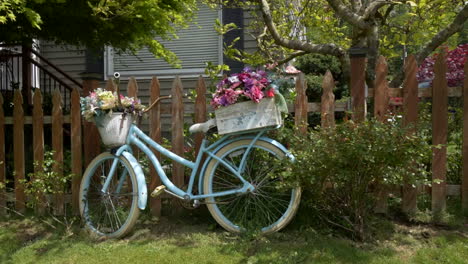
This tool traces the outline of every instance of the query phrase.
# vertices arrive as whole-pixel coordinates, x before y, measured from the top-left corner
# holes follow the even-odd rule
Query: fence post
[[[194,122],[197,123],[201,123],[206,121],[207,119],[206,92],[206,87],[204,78],[201,76],[199,76],[196,87],[196,92],[197,96],[196,97],[194,110],[195,110]],[[194,135],[195,151],[195,157],[197,156],[203,139],[204,137],[203,133],[197,133]]]
[[[0,216],[6,214],[6,204],[7,206],[6,199],[6,192],[5,188],[6,178],[6,169],[5,146],[5,136],[4,125],[5,121],[3,108],[3,104],[4,102],[3,97],[0,92],[0,183],[3,187],[4,188],[0,188]]]
[[[161,124],[160,107],[160,103],[150,110],[150,136],[155,142],[160,143],[162,142],[161,133]],[[150,89],[150,101],[151,103],[160,97],[160,85],[159,80],[155,77],[153,77],[151,82]],[[150,202],[150,210],[152,215],[157,216],[161,216],[161,200],[160,196],[155,198],[151,197]],[[149,186],[149,192],[152,192],[157,186],[161,185],[161,181],[156,171],[153,166],[150,166],[150,174],[151,180]],[[157,158],[160,160],[161,155],[158,151],[154,151]]]
[[[131,77],[130,78],[127,87],[127,93],[128,97],[132,97],[136,99],[137,99],[138,95],[138,85],[136,80],[133,76]],[[135,156],[139,159],[139,149],[135,146],[133,146],[132,149],[133,151]]]
[[[83,123],[83,141],[84,151],[84,166],[87,167],[90,162],[101,152],[101,139],[98,131],[95,125],[91,122],[84,120]],[[83,95],[88,96],[90,92],[94,90],[99,87],[99,80],[95,77],[91,76],[87,76],[83,78]]]
[[[382,122],[386,122],[388,107],[388,103],[389,99],[388,94],[388,87],[387,76],[388,70],[387,63],[384,56],[380,56],[377,62],[375,71],[376,75],[374,91],[374,116],[378,121]],[[374,210],[377,213],[386,214],[388,210],[388,205],[387,201],[388,195],[388,186],[383,183],[379,183],[377,187],[378,188],[376,202]]]
[[[418,69],[416,60],[414,55],[410,55],[407,59],[405,65],[405,79],[403,87],[403,126],[413,126],[410,131],[410,133],[415,133],[415,125],[417,121],[418,115],[418,82],[416,76]],[[413,185],[408,182],[408,178],[407,176],[403,179],[402,202],[402,211],[408,215],[416,214],[417,208],[417,189]]]
[[[351,70],[350,77],[350,87],[352,102],[352,120],[357,122],[364,121],[366,116],[365,85],[365,78],[366,50],[364,48],[354,47],[349,50],[350,58],[350,66]]]
[[[40,89],[37,89],[34,94],[33,101],[33,157],[35,165],[34,170],[35,175],[43,171],[44,151],[44,121],[42,101],[42,94]],[[46,203],[45,196],[40,196],[38,206],[36,210],[39,215],[43,215],[45,212],[45,207]],[[34,180],[33,178],[29,180]]]
[[[322,83],[323,93],[321,99],[321,124],[322,128],[331,128],[335,127],[335,97],[333,91],[335,85],[333,77],[330,71],[327,70]]]
[[[13,115],[14,123],[13,127],[14,147],[14,162],[15,174],[14,176],[15,180],[14,184],[15,190],[15,207],[20,213],[25,211],[26,196],[25,198],[24,184],[20,182],[25,181],[25,167],[24,144],[24,124],[23,99],[20,91],[15,89],[14,96],[14,110]]]
[[[52,148],[54,152],[53,156],[55,163],[53,167],[54,172],[58,174],[60,178],[63,177],[63,123],[62,100],[60,92],[57,88],[53,93],[53,97],[52,100],[53,104],[52,115]],[[56,192],[54,196],[54,214],[59,215],[64,215],[64,185],[58,181],[55,188]]]
[[[447,142],[448,122],[448,115],[447,111],[448,99],[446,75],[447,70],[447,66],[445,62],[446,56],[444,51],[439,54],[434,67],[435,77],[433,81],[433,88],[432,99],[433,97],[432,111],[433,146],[437,146],[433,150],[433,155],[432,170],[433,174],[432,191],[432,211],[436,221],[439,216],[446,209],[446,156],[447,150],[446,146]]]
[[[182,157],[184,153],[184,136],[183,138],[184,111],[183,100],[182,95],[183,89],[180,77],[178,75],[173,83],[172,90],[172,105],[171,109],[172,117],[172,152]],[[175,185],[180,188],[184,185],[184,166],[174,161],[173,164],[172,176],[172,180]],[[181,212],[181,207],[177,206],[177,208],[174,203],[174,211],[176,214]],[[178,198],[174,198],[175,202]]]
[[[295,126],[298,128],[300,133],[306,133],[308,126],[308,102],[306,94],[307,84],[305,78],[304,73],[300,73],[297,77],[296,82],[296,94],[297,92],[295,103]]]
[[[73,214],[78,215],[80,214],[79,209],[79,191],[82,174],[82,133],[81,124],[80,101],[80,96],[79,91],[76,87],[71,94],[71,155],[72,163],[71,165],[73,177],[72,180],[72,202]]]
[[[463,161],[463,173],[461,190],[462,196],[462,207],[465,214],[468,214],[468,60],[464,67],[465,76],[463,88],[463,145],[462,149]]]
[[[105,90],[113,92],[116,90],[115,87],[115,85],[112,79],[108,79],[106,83]]]

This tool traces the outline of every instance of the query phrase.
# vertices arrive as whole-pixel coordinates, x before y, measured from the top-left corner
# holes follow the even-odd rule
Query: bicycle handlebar
[[[158,103],[162,100],[167,99],[171,99],[172,97],[172,95],[167,95],[169,96],[163,96],[156,99],[148,108],[143,111],[143,113],[146,113],[147,112]]]

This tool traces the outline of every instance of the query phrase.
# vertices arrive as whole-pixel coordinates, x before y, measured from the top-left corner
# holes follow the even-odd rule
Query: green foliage
[[[166,40],[177,38],[176,31],[188,25],[196,11],[196,0],[167,0],[163,1],[157,0],[129,1],[119,0],[115,1],[85,0],[63,1],[64,0],[42,1],[7,0],[0,5],[0,42],[12,43],[25,41],[29,42],[33,39],[41,39],[54,41],[60,44],[64,43],[85,46],[91,48],[99,49],[106,45],[114,47],[117,52],[135,52],[145,46],[157,57],[163,59],[177,67],[180,63],[174,53],[166,49],[155,37]]]
[[[334,92],[337,99],[339,99],[344,96],[348,95],[346,80],[343,79],[341,67],[339,60],[335,56],[316,54],[308,54],[298,58],[295,64],[297,68],[306,74],[306,80],[308,85],[306,93],[307,93],[309,101],[320,101],[322,93],[322,85],[323,77],[328,69],[331,72],[335,81],[337,86]]]
[[[44,160],[42,164],[35,162],[34,166],[37,172],[27,174],[29,179],[26,179],[21,182],[24,186],[25,192],[28,196],[30,198],[27,205],[32,208],[41,203],[46,201],[44,197],[49,194],[64,194],[66,184],[70,181],[73,176],[71,172],[70,156],[70,152],[65,153],[64,164],[59,164],[54,158],[54,151],[46,151],[44,154]],[[59,173],[56,171],[61,171],[64,173]]]
[[[300,184],[307,192],[302,200],[312,213],[312,217],[316,222],[329,228],[340,230],[357,239],[366,239],[369,234],[369,229],[372,225],[373,211],[377,191],[384,186],[396,184],[401,184],[405,175],[411,183],[418,183],[427,184],[427,174],[425,165],[430,155],[430,147],[425,140],[416,135],[409,134],[407,129],[402,129],[396,120],[386,123],[372,120],[357,124],[350,121],[337,125],[335,129],[320,129],[311,131],[305,136],[300,136],[290,131],[282,135],[288,141],[296,160],[289,170],[285,170],[282,174],[290,184]]]

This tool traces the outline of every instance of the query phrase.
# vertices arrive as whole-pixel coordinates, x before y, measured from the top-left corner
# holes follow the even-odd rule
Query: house
[[[37,49],[41,56],[74,79],[81,82],[83,77],[93,76],[99,78],[103,87],[105,81],[116,72],[121,72],[121,87],[125,89],[128,79],[132,76],[138,80],[139,98],[145,103],[149,103],[149,87],[152,76],[157,76],[160,82],[162,95],[169,94],[175,76],[181,76],[184,89],[194,88],[199,75],[204,75],[205,63],[209,61],[215,64],[228,64],[233,72],[239,71],[244,67],[241,63],[227,59],[223,54],[223,43],[229,43],[238,36],[242,39],[237,44],[239,49],[254,50],[256,45],[255,41],[244,29],[243,25],[248,23],[250,19],[249,14],[241,9],[227,9],[214,10],[201,4],[197,17],[189,27],[178,32],[179,39],[170,42],[162,41],[165,46],[176,54],[182,62],[182,69],[177,69],[160,59],[155,59],[147,49],[140,50],[137,55],[125,54],[118,54],[110,47],[106,47],[101,54],[95,54],[81,47],[69,46],[58,46],[52,43],[44,41],[38,41]],[[234,30],[223,36],[219,36],[214,29],[215,19],[220,19],[224,24],[233,22],[238,25],[240,29]],[[163,131],[170,129],[170,120],[168,115],[163,117]],[[70,79],[60,76],[61,80],[72,87],[75,85]],[[46,64],[45,68],[52,73],[56,74],[57,70]],[[20,87],[22,78],[18,76]]]

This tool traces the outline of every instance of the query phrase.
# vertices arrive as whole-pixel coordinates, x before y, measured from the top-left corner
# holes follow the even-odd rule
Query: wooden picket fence
[[[468,158],[468,84],[465,78],[463,93],[461,88],[447,88],[445,77],[446,68],[440,59],[436,65],[436,76],[432,89],[418,89],[416,77],[417,67],[414,57],[410,56],[405,66],[406,78],[403,88],[389,88],[386,80],[387,68],[384,57],[380,57],[376,72],[375,89],[369,91],[367,96],[374,97],[374,116],[380,120],[384,121],[388,112],[389,97],[403,97],[404,124],[408,125],[417,121],[418,97],[433,97],[433,132],[434,144],[442,144],[443,148],[435,148],[432,167],[434,180],[442,180],[442,183],[433,185],[431,191],[433,212],[439,212],[445,208],[447,195],[461,195],[464,209],[468,209]],[[42,97],[39,90],[34,95],[34,108],[32,117],[24,116],[21,93],[16,91],[14,99],[14,113],[12,117],[5,117],[0,106],[0,183],[4,183],[10,177],[14,176],[14,192],[0,191],[0,215],[5,213],[5,208],[13,206],[16,211],[23,212],[28,199],[20,181],[27,178],[25,174],[24,131],[24,124],[32,124],[33,128],[34,161],[42,162],[44,158],[44,124],[52,124],[52,143],[52,148],[55,152],[54,159],[63,164],[63,124],[70,123],[71,139],[70,145],[72,157],[71,166],[74,176],[70,184],[69,193],[43,198],[51,201],[52,208],[38,208],[38,212],[42,214],[47,211],[60,215],[65,213],[66,204],[70,203],[74,214],[78,214],[78,198],[79,186],[83,170],[93,157],[101,152],[100,137],[94,125],[81,119],[79,102],[80,92],[75,89],[71,97],[71,111],[69,115],[62,115],[62,102],[58,91],[53,94],[53,110],[51,116],[44,116],[42,110]],[[321,123],[323,127],[333,127],[335,123],[335,112],[352,111],[354,120],[361,121],[365,116],[365,107],[364,86],[360,75],[353,75],[351,82],[351,102],[336,102],[333,94],[334,82],[331,72],[327,72],[323,81],[323,93],[320,104],[307,102],[305,77],[300,73],[296,78],[296,101],[290,107],[290,112],[294,112],[295,123],[304,134],[308,127],[308,112],[321,112]],[[171,134],[172,151],[179,155],[184,155],[184,140],[183,131],[185,114],[194,114],[194,122],[203,122],[207,120],[206,87],[204,78],[199,77],[195,88],[197,96],[194,103],[184,103],[182,82],[177,76],[173,82],[171,93],[173,97],[171,103],[156,106],[149,112],[149,136],[157,142],[161,142],[161,114],[171,114],[172,119]],[[463,186],[445,184],[446,164],[447,111],[447,97],[464,95],[463,172]],[[5,156],[4,143],[6,125],[13,125],[14,133],[14,175],[5,175]],[[416,199],[419,191],[406,183],[401,189],[403,211],[410,213],[417,209]],[[185,182],[183,165],[173,163],[172,181],[181,188]],[[162,95],[159,80],[153,76],[150,87],[150,100],[153,101]],[[160,215],[162,207],[161,198],[150,198],[150,210],[153,215]],[[386,212],[386,200],[391,190],[377,194],[378,202],[377,211]],[[138,84],[134,78],[130,78],[127,87],[127,95],[138,97]],[[150,168],[149,191],[161,184],[155,170]],[[82,95],[98,87],[99,81],[84,81]],[[198,134],[194,136],[196,152],[199,149],[203,135]],[[113,82],[108,80],[106,89],[115,90]],[[57,173],[62,173],[61,166],[56,166]],[[465,66],[465,73],[468,73],[468,66]],[[0,105],[4,102],[0,96]],[[362,64],[360,57],[357,64]]]

